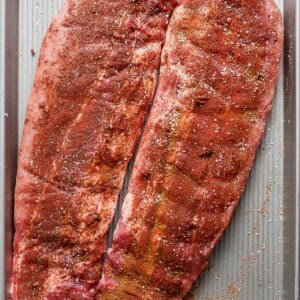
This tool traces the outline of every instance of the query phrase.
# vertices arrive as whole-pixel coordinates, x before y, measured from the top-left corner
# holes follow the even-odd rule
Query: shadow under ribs
[[[264,132],[279,72],[279,62],[282,49],[282,34],[281,15],[273,0],[215,0],[185,1],[175,9],[169,24],[161,61],[159,84],[148,123],[139,148],[121,217],[105,262],[97,299],[182,299],[206,264],[210,254],[228,224],[245,186],[258,147]]]
[[[15,201],[15,229],[12,289],[12,298],[21,300],[50,299],[92,299],[101,271],[101,259],[105,250],[106,235],[112,218],[127,166],[134,151],[149,104],[153,96],[161,52],[169,17],[175,6],[174,1],[72,0],[68,0],[53,21],[44,40],[32,92],[29,101],[19,161]]]

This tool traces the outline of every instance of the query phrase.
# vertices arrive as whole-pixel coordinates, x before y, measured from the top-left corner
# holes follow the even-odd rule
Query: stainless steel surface
[[[2,146],[0,148],[0,200],[1,198],[0,207],[0,247],[1,251],[0,260],[0,268],[1,266],[0,275],[0,295],[1,299],[4,299],[4,295],[5,285],[4,281],[5,279],[5,255],[3,250],[5,246],[4,247],[5,241],[5,227],[4,222],[5,218],[4,201],[4,150]],[[3,116],[4,108],[4,63],[5,59],[4,36],[5,21],[4,18],[5,12],[4,1],[1,1],[0,4],[0,61],[0,145],[4,145],[4,114]]]
[[[2,199],[1,204],[1,225],[2,237],[6,237],[2,242],[1,248],[2,260],[2,269],[1,276],[5,275],[0,284],[5,286],[1,291],[2,297],[7,296],[9,292],[11,267],[12,253],[13,223],[13,196],[15,181],[17,162],[17,150],[18,120],[17,116],[18,106],[18,91],[17,87],[18,59],[17,53],[18,49],[18,23],[15,21],[18,20],[18,1],[14,0],[4,2],[1,2],[1,10],[2,18],[1,31],[4,36],[2,39],[4,52],[1,56],[4,55],[4,60],[1,65],[3,73],[1,77],[4,79],[1,95],[3,92],[4,98],[1,114],[2,125],[1,130],[1,150],[3,161],[1,165],[2,172],[1,175],[2,183],[4,188],[1,192]]]
[[[284,8],[285,45],[284,50],[284,96],[285,100],[284,107],[284,186],[283,194],[284,202],[284,208],[283,212],[284,216],[283,241],[284,245],[283,254],[284,259],[283,272],[283,283],[284,287],[283,299],[289,299],[289,297],[294,295],[295,299],[299,299],[299,276],[300,234],[300,221],[299,182],[300,184],[299,171],[299,162],[300,118],[299,94],[300,88],[299,66],[300,52],[299,54],[300,46],[299,41],[300,37],[299,26],[300,19],[299,12],[300,6],[299,1],[285,1]]]
[[[210,266],[201,276],[191,298],[204,300],[213,299],[237,299],[246,300],[275,299],[294,300],[299,299],[299,183],[299,100],[299,67],[299,12],[299,0],[278,0],[277,2],[284,15],[285,35],[285,48],[281,68],[281,74],[272,111],[264,139],[261,146],[244,195],[228,229],[215,250],[210,261]],[[53,16],[64,0],[0,0],[0,20],[1,24],[0,43],[4,43],[4,35],[6,31],[5,54],[1,45],[0,78],[1,106],[0,145],[1,177],[0,190],[2,198],[0,216],[2,237],[0,247],[4,249],[4,240],[9,247],[6,248],[7,258],[11,257],[9,252],[12,232],[11,214],[14,177],[17,158],[16,153],[17,142],[16,129],[20,140],[26,109],[26,105],[31,88],[40,45],[45,32]],[[18,69],[14,50],[17,46],[17,18],[8,18],[18,11],[19,3],[19,22]],[[0,274],[0,289],[4,292],[4,257],[2,253],[0,262],[3,270]],[[10,264],[9,259],[6,263],[7,268],[5,274],[7,280],[10,275]],[[6,227],[9,231],[3,240],[3,234]],[[10,203],[4,210],[4,200]],[[6,85],[4,85],[3,77],[4,71]],[[9,223],[4,227],[5,218]],[[5,98],[1,97],[5,90]],[[6,13],[6,20],[2,18]],[[17,99],[17,86],[19,94]]]

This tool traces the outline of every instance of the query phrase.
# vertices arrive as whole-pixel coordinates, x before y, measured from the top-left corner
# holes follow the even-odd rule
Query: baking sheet
[[[0,118],[1,122],[0,129],[0,194],[0,228],[1,232],[0,239],[0,285],[1,299],[9,299],[7,296],[10,284],[10,279],[12,255],[13,219],[13,195],[17,163],[18,141],[18,120],[17,116],[18,108],[18,54],[18,1],[14,0],[4,1],[0,0],[0,29],[1,33],[0,56],[0,82],[1,105]]]
[[[2,146],[4,140],[4,118],[3,114],[4,110],[4,56],[5,52],[4,45],[4,1],[1,1],[0,4],[0,60],[0,142]],[[4,206],[4,200],[3,202],[4,196],[4,150],[1,145],[0,150],[0,194],[1,198],[0,205],[0,249],[4,249],[5,234],[4,217],[5,219]],[[0,273],[0,288],[2,299],[4,299],[5,284],[4,283],[5,274],[4,269],[4,257],[5,259],[4,251],[1,251],[0,260],[0,264],[1,268]]]
[[[296,74],[296,58],[299,45],[299,32],[295,30],[300,24],[296,20],[297,0],[278,0],[277,2],[284,15],[285,35],[285,51],[281,66],[281,73],[271,115],[268,123],[265,137],[257,154],[257,158],[244,194],[228,228],[212,255],[208,269],[203,272],[191,293],[190,298],[203,300],[252,299],[299,299],[298,289],[299,285],[299,263],[298,259],[299,245],[298,166],[298,158],[299,108],[296,99],[299,95],[296,84],[299,73]],[[0,246],[3,250],[1,257],[0,287],[3,300],[5,287],[9,289],[8,281],[10,274],[10,269],[12,223],[11,214],[13,185],[17,155],[17,145],[20,141],[26,110],[26,105],[31,88],[41,42],[52,18],[62,4],[64,0],[0,0],[0,33],[1,53],[0,68],[1,74],[0,87],[1,96],[0,155],[1,164],[0,175],[2,181],[0,185],[1,200],[1,237]],[[8,20],[18,12],[19,19]],[[14,28],[14,24],[18,24],[18,28]]]

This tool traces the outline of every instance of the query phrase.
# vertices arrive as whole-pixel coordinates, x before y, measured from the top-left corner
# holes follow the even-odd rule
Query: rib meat
[[[159,84],[150,116],[137,156],[128,192],[111,248],[106,259],[97,299],[182,299],[200,272],[205,268],[210,254],[226,227],[243,191],[265,128],[279,72],[279,62],[282,49],[282,29],[280,13],[272,0],[188,0],[176,8],[169,23],[166,41],[162,55]]]
[[[33,88],[29,102],[20,156],[15,197],[15,229],[12,298],[23,300],[46,299],[91,299],[100,276],[101,260],[105,247],[106,234],[113,215],[127,165],[131,157],[143,124],[148,107],[154,92],[162,45],[169,17],[175,5],[174,1],[154,0],[113,0],[68,0],[55,18],[44,40]]]

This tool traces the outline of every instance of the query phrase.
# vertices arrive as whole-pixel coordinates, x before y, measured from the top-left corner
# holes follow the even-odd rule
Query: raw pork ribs
[[[255,153],[263,135],[279,71],[279,61],[282,45],[282,31],[280,14],[272,1],[211,1],[195,0],[179,6],[174,11],[169,25],[161,62],[159,83],[150,117],[138,151],[128,192],[112,245],[105,262],[98,299],[182,299],[206,264],[210,254],[226,227],[242,193],[255,157]]]
[[[105,249],[106,236],[114,211],[127,166],[136,145],[156,84],[161,51],[169,16],[174,7],[173,1],[68,0],[55,18],[44,40],[32,92],[29,101],[19,162],[15,200],[15,229],[13,272],[13,299],[27,300],[42,299],[91,299],[100,277],[101,262]]]

